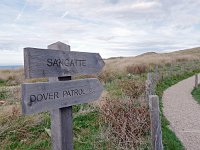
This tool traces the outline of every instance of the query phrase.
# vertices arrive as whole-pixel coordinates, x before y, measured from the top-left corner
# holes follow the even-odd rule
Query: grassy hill
[[[109,59],[105,60],[106,64],[104,70],[109,70],[112,72],[125,72],[127,67],[129,66],[136,65],[140,65],[142,64],[147,66],[148,67],[154,64],[162,65],[174,63],[179,62],[184,62],[196,60],[200,60],[200,48],[192,48],[194,49],[190,49],[182,50],[178,51],[169,53],[161,53],[149,52],[138,56],[132,57],[121,57],[113,59]],[[116,67],[117,65],[117,69]]]
[[[106,64],[102,72],[96,76],[77,76],[76,79],[90,77],[96,77],[101,81],[104,86],[105,90],[100,100],[93,103],[78,105],[73,107],[74,125],[74,144],[75,150],[86,150],[103,149],[107,150],[140,149],[151,149],[150,142],[150,120],[148,108],[148,104],[144,99],[146,73],[154,71],[155,65],[158,65],[159,78],[159,82],[156,89],[159,96],[161,97],[163,92],[166,88],[179,81],[200,71],[200,48],[192,48],[194,49],[182,50],[170,53],[160,53],[150,52],[134,57],[124,57],[105,59]],[[0,75],[0,150],[20,149],[38,150],[51,149],[51,139],[48,133],[50,126],[50,117],[48,113],[43,113],[27,116],[21,116],[21,107],[20,103],[21,99],[20,88],[20,84],[24,82],[35,82],[42,81],[46,83],[47,79],[40,79],[24,80],[23,69],[14,69],[12,70],[1,70]],[[161,126],[165,128],[163,137],[165,149],[182,149],[181,144],[167,127],[168,123],[165,119],[161,120],[165,123]],[[174,144],[169,144],[169,138],[174,139]]]

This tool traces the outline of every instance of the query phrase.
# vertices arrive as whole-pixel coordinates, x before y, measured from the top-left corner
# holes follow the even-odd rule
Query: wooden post
[[[156,85],[159,79],[158,70],[158,65],[156,63],[155,68],[155,77]]]
[[[159,103],[159,99],[157,95],[150,95],[149,98],[149,102],[151,122],[151,130],[152,146],[152,150],[163,150],[162,139],[162,135],[160,119],[160,114]]]
[[[152,81],[152,77],[151,73],[148,73],[147,76],[147,80],[148,80]]]
[[[52,149],[55,150],[73,150],[73,121],[72,110],[72,106],[67,107],[53,110],[51,112],[51,127],[52,145]],[[58,42],[48,46],[48,49],[61,50],[71,51],[70,50],[70,46],[60,42]],[[49,82],[62,81],[64,81],[71,80],[71,76],[64,76],[66,77],[61,77],[55,78],[53,77],[49,78]]]
[[[199,87],[198,86],[198,74],[195,74],[195,88]]]
[[[150,92],[151,81],[150,80],[146,80],[145,83],[145,98],[147,102],[149,102],[149,98]]]
[[[148,103],[149,103],[149,96],[153,94],[153,86],[152,73],[147,73],[147,80],[145,82],[145,98]]]
[[[147,79],[149,84],[149,95],[153,95],[155,92],[154,86],[154,82],[152,78],[152,73],[148,73],[147,75]]]

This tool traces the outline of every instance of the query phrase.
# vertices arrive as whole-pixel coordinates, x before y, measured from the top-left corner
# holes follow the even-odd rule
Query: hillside
[[[105,70],[109,70],[113,72],[123,72],[127,70],[125,69],[129,66],[141,64],[148,66],[152,65],[153,64],[163,65],[172,63],[188,61],[193,60],[200,60],[200,47],[196,48],[188,49],[172,52],[168,53],[161,53],[149,52],[138,56],[132,57],[121,57],[113,59],[109,59],[105,60],[106,63]],[[117,69],[116,71],[116,67],[117,65]]]
[[[106,65],[101,73],[96,76],[77,76],[76,79],[90,77],[96,77],[104,84],[104,91],[99,101],[92,103],[73,106],[74,126],[74,150],[83,150],[94,149],[99,150],[104,149],[108,150],[143,149],[151,150],[150,141],[150,119],[149,115],[148,104],[144,99],[146,74],[151,71],[154,72],[155,64],[158,64],[159,82],[156,93],[161,97],[164,89],[175,83],[200,71],[200,48],[192,48],[194,49],[183,50],[170,53],[165,53],[161,54],[152,52],[143,54],[135,57],[123,57],[108,59],[105,60]],[[21,113],[21,99],[20,84],[24,82],[46,82],[48,79],[39,79],[25,80],[24,77],[23,69],[0,70],[0,150],[11,149],[20,149],[24,150],[28,149],[35,150],[45,150],[51,149],[51,139],[47,131],[50,129],[50,118],[49,113],[44,113],[28,116],[23,116]],[[163,128],[163,140],[165,148],[170,150],[176,147],[182,148],[181,144],[168,127],[168,124],[166,120],[162,118]]]

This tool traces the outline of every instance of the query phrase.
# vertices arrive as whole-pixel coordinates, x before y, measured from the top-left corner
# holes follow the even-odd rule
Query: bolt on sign
[[[80,75],[95,74],[101,71],[101,70],[105,64],[101,56],[97,53],[75,52],[70,51],[70,46],[60,42],[49,45],[48,49],[28,48],[24,48],[24,62],[25,78],[32,78],[49,77],[50,81],[54,77],[59,77],[52,82],[29,83],[25,83],[21,85],[22,93],[22,110],[23,114],[30,114],[47,111],[51,111],[51,131],[53,150],[73,150],[72,118],[72,105],[75,105],[83,103],[87,103],[98,99],[103,91],[103,87],[98,79],[92,78],[83,79],[66,81],[69,76],[71,80],[71,75]],[[58,81],[61,77],[63,79]]]

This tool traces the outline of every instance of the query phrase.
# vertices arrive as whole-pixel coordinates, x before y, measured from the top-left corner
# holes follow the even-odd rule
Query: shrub
[[[144,103],[137,106],[136,105],[137,102],[134,100],[123,100],[116,99],[112,100],[106,100],[102,105],[100,111],[101,109],[101,117],[106,124],[107,125],[104,134],[105,138],[110,140],[112,147],[111,149],[118,149],[122,150],[129,149],[137,149],[138,146],[145,145],[144,143],[150,143],[149,141],[145,140],[145,137],[149,136],[150,130],[150,119],[147,105]]]
[[[101,82],[105,83],[112,82],[110,81],[114,80],[115,76],[115,74],[111,72],[104,70],[102,71],[98,74],[98,78]]]
[[[133,74],[141,74],[146,72],[147,68],[147,66],[142,64],[137,64],[139,65],[135,65],[127,66],[127,72]]]
[[[138,80],[119,80],[118,83],[118,87],[121,88],[123,93],[127,96],[131,98],[137,98],[142,94],[144,93],[145,89],[145,85],[144,81]]]

